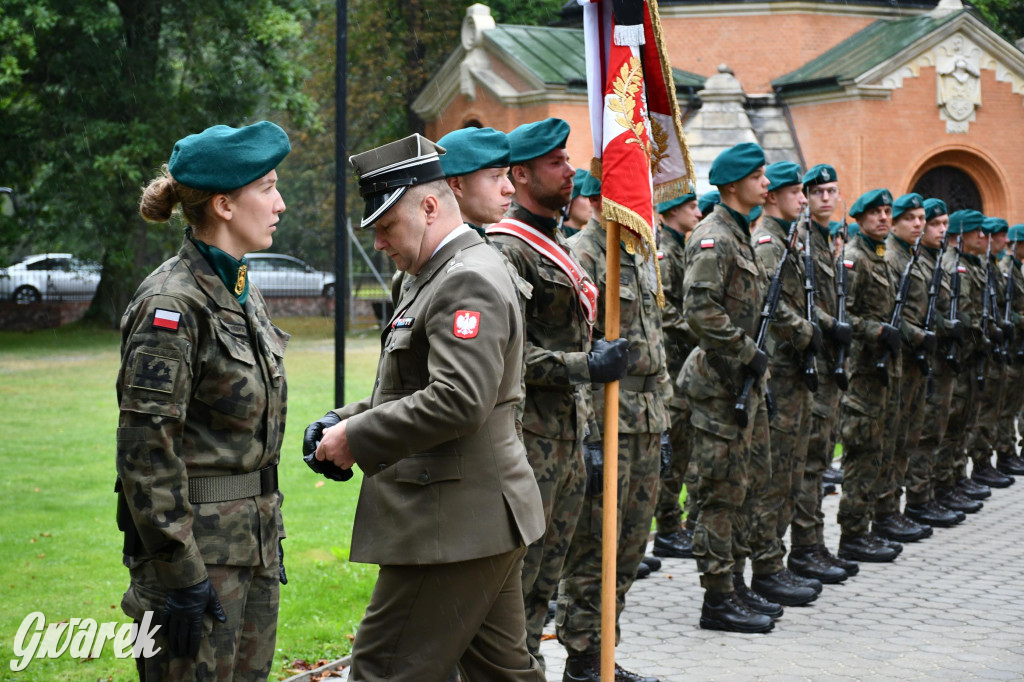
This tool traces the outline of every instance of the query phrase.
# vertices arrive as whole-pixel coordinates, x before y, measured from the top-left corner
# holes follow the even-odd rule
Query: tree
[[[70,250],[103,263],[103,276],[89,316],[115,325],[144,274],[175,249],[181,238],[180,229],[147,226],[136,213],[140,189],[169,157],[173,141],[217,123],[243,125],[261,117],[280,118],[285,111],[296,127],[315,127],[316,113],[312,99],[301,90],[306,73],[302,21],[308,17],[311,0],[128,0],[87,2],[72,0],[6,0],[0,10],[0,144],[0,178],[19,193],[20,210],[0,234],[0,256],[24,249]]]
[[[1019,0],[978,0],[971,3],[991,25],[999,33],[1010,42],[1014,42],[1024,37],[1024,4]]]

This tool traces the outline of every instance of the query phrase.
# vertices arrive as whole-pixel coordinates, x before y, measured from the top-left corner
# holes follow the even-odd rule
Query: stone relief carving
[[[967,133],[969,122],[974,121],[976,108],[981,105],[980,66],[982,55],[982,49],[969,42],[961,34],[956,34],[935,48],[936,61],[937,102],[940,108],[940,115],[947,123],[946,128],[948,133]]]

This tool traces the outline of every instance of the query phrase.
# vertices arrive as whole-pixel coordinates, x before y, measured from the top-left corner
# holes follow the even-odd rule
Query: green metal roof
[[[584,32],[580,29],[511,25],[502,24],[484,32],[484,37],[511,57],[517,60],[540,80],[547,84],[555,84],[586,88],[586,69]],[[706,78],[697,74],[673,68],[673,79],[678,90],[694,92],[702,88]]]
[[[893,20],[880,19],[876,21],[831,49],[797,69],[772,81],[774,87],[784,92],[812,90],[817,91],[841,89],[841,83],[850,81],[888,60],[938,28],[962,15],[967,10],[962,10],[939,17],[934,17],[928,14]]]

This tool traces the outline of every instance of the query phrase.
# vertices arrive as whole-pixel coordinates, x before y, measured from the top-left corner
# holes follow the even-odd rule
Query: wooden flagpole
[[[601,635],[601,682],[615,682],[616,605],[618,522],[618,451],[619,381],[606,383],[605,392],[603,445],[604,451],[603,486],[602,546]],[[620,224],[609,219],[606,224],[606,233],[605,338],[609,341],[619,338],[620,320]]]

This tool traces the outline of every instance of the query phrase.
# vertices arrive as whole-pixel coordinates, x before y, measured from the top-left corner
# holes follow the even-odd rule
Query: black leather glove
[[[812,335],[807,347],[806,350],[810,350],[812,353],[817,354],[822,350],[823,342],[822,331],[818,323],[812,323]]]
[[[882,323],[878,338],[880,343],[887,347],[892,355],[897,355],[901,349],[901,336],[899,330],[895,327],[888,323]]]
[[[758,349],[755,355],[745,366],[750,374],[756,379],[763,377],[768,367],[768,357],[763,350]]]
[[[205,578],[202,582],[190,587],[169,590],[163,610],[163,617],[170,649],[175,656],[193,658],[197,656],[202,632],[203,617],[208,613],[222,623],[226,622],[226,616],[222,608],[217,595],[209,579]]]
[[[305,463],[315,472],[335,481],[346,481],[352,478],[353,474],[352,469],[342,469],[329,460],[317,460],[315,456],[316,449],[322,439],[324,430],[336,425],[341,421],[337,414],[329,411],[325,416],[318,420],[313,422],[306,428],[303,439],[303,458]]]
[[[603,493],[603,470],[604,464],[602,443],[584,443],[584,460],[587,479],[586,488],[587,494],[593,497],[600,497]]]
[[[852,326],[847,323],[836,322],[832,327],[828,329],[827,334],[834,345],[848,347],[852,341]]]
[[[949,322],[948,333],[948,338],[961,343],[964,339],[964,326],[960,319],[954,319]]]
[[[661,433],[660,454],[660,475],[663,479],[671,470],[673,451],[669,436],[668,430]]]
[[[282,539],[279,538],[278,552],[279,564],[279,582],[285,586],[288,582],[284,561],[284,556]]]
[[[1008,343],[1013,343],[1015,339],[1015,330],[1014,325],[1010,322],[1004,322],[1002,325],[1002,329],[1005,341]]]
[[[932,331],[927,331],[919,345],[920,349],[924,351],[927,354],[932,354],[935,352],[937,344],[937,339],[935,333]]]
[[[627,369],[628,355],[628,340],[621,337],[610,342],[604,339],[598,339],[594,341],[591,351],[587,355],[587,363],[592,383],[607,383],[619,380],[625,375]]]

